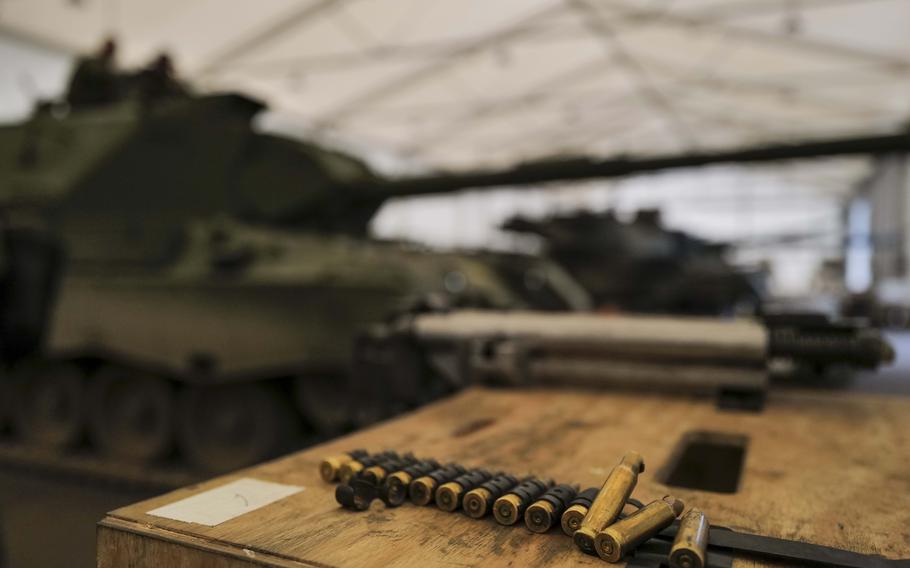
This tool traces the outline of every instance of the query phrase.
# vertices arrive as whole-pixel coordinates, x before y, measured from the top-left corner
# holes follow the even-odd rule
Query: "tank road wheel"
[[[213,472],[224,472],[259,462],[276,454],[287,447],[294,439],[297,432],[297,419],[289,404],[277,390],[258,384],[237,384],[231,385],[188,387],[181,393],[178,410],[179,444],[188,460],[196,467]]]
[[[92,379],[89,392],[91,415],[89,419],[89,432],[92,440],[101,452],[117,459],[133,462],[149,462],[164,455],[171,449],[174,435],[174,403],[171,385],[163,379],[124,369],[109,367],[100,370]]]
[[[350,387],[350,382],[346,376],[318,375],[304,375],[294,380],[294,392],[297,405],[305,421],[316,431],[317,435],[333,436],[343,432],[346,427],[353,422],[356,411],[353,402],[354,394]]]
[[[11,383],[11,377],[5,372],[0,373],[0,432],[4,432],[10,423],[11,412],[13,407],[11,399],[13,394]]]
[[[85,394],[85,381],[82,373],[76,366],[65,364],[35,364],[18,369],[16,373],[14,407],[12,411],[13,426],[19,437],[28,444],[46,448],[60,448],[75,444],[81,437],[84,430],[86,413]]]

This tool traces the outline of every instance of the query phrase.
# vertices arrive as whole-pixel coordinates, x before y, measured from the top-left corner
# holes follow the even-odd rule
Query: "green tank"
[[[660,210],[642,209],[628,222],[620,221],[612,211],[595,213],[582,211],[542,219],[512,218],[503,223],[504,230],[539,235],[544,241],[548,256],[556,260],[590,293],[596,309],[605,311],[689,315],[728,315],[736,313],[760,313],[764,287],[761,275],[733,267],[724,257],[732,245],[707,241],[681,231],[670,230],[662,225]]]
[[[260,133],[252,125],[263,104],[238,94],[195,96],[182,89],[148,88],[149,74],[108,81],[96,67],[92,80],[105,85],[104,97],[83,84],[84,95],[69,104],[42,104],[25,123],[0,127],[0,346],[6,366],[3,410],[10,435],[27,444],[63,453],[75,447],[119,460],[146,463],[175,457],[207,470],[225,470],[249,464],[286,449],[394,414],[440,395],[445,388],[412,381],[372,384],[351,383],[352,347],[359,329],[409,305],[437,297],[453,305],[566,310],[588,307],[586,294],[554,264],[523,255],[484,253],[443,253],[367,239],[367,223],[386,199],[399,194],[356,158],[309,143]]]

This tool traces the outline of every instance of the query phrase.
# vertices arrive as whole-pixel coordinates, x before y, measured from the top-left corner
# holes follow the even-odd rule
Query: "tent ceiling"
[[[891,0],[259,0],[0,0],[0,31],[74,53],[93,50],[109,32],[119,37],[123,65],[139,65],[163,48],[172,52],[182,73],[201,89],[239,89],[260,96],[296,117],[295,122],[338,139],[354,141],[433,167],[500,165],[555,153],[667,152],[724,147],[785,139],[899,129],[910,115],[910,1]]]

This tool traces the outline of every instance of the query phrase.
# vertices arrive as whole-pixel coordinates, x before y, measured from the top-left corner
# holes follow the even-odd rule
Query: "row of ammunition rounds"
[[[359,458],[364,458],[368,456],[366,450],[358,449],[347,453],[329,457],[323,460],[319,467],[319,473],[323,480],[328,483],[339,479],[341,467],[346,464]]]
[[[374,499],[380,498],[389,506],[399,506],[408,498],[416,505],[436,504],[439,509],[450,512],[462,509],[466,515],[479,520],[490,513],[501,525],[513,525],[523,518],[528,530],[537,533],[545,533],[558,523],[583,552],[596,555],[609,562],[618,562],[638,546],[672,524],[683,511],[685,504],[669,495],[643,506],[635,500],[631,500],[639,509],[626,517],[621,516],[646,465],[638,452],[628,452],[610,473],[600,489],[594,487],[579,491],[579,487],[531,477],[521,479],[503,472],[493,473],[485,469],[470,469],[451,463],[443,465],[432,459],[419,460],[411,454],[400,455],[390,451],[370,455],[362,449],[328,458],[320,464],[320,475],[327,481],[342,480],[336,488],[336,499],[343,507],[364,511]],[[691,509],[682,519],[670,552],[669,563],[672,568],[705,568],[708,528],[706,516],[697,509]]]
[[[352,459],[343,464],[339,471],[339,478],[341,482],[346,483],[356,475],[369,468],[391,460],[396,460],[400,458],[397,453],[393,451],[385,451],[371,456],[369,455]]]
[[[523,518],[525,510],[530,506],[553,485],[553,481],[544,481],[532,478],[524,481],[495,501],[493,509],[494,518],[502,525],[513,525]]]
[[[518,484],[519,480],[514,476],[507,474],[501,474],[486,482],[480,486],[468,492],[464,497],[463,508],[466,514],[471,517],[477,519],[482,518],[491,510],[493,503],[510,489]]]
[[[560,484],[552,487],[535,502],[525,510],[525,521],[527,526],[532,532],[545,533],[555,524],[560,522],[570,503],[576,498],[579,487],[566,484]]]
[[[448,464],[448,465],[415,480],[411,484],[409,488],[409,496],[412,502],[416,505],[427,505],[433,502],[438,487],[458,477],[467,471],[463,466],[456,464]]]
[[[431,459],[416,463],[412,465],[394,473],[387,478],[381,497],[387,506],[399,506],[408,498],[410,485],[414,479],[438,470],[442,468],[436,460]]]
[[[324,479],[329,477],[334,464],[342,463],[337,474],[338,479],[342,481],[336,488],[335,495],[336,501],[344,507],[355,510],[367,510],[374,499],[382,497],[380,489],[384,486],[384,482],[391,472],[396,472],[422,463],[410,453],[401,456],[392,450],[372,455],[350,453],[328,458],[320,464],[320,474]],[[433,464],[423,466],[432,468]]]
[[[461,507],[463,497],[465,493],[477,487],[481,484],[493,478],[493,474],[484,469],[475,469],[469,471],[442,485],[436,490],[435,499],[437,506],[442,510],[451,512],[456,510]]]

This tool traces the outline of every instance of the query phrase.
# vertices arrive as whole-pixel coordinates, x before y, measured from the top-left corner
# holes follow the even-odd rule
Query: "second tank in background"
[[[699,315],[719,315],[742,311],[754,312],[760,307],[762,286],[761,277],[735,268],[724,259],[727,246],[706,241],[680,231],[667,230],[662,224],[658,210],[641,210],[631,222],[620,221],[612,212],[600,213],[581,212],[540,219],[515,218],[504,223],[504,230],[539,235],[543,239],[547,253],[568,270],[587,290],[598,308],[618,311]]]

